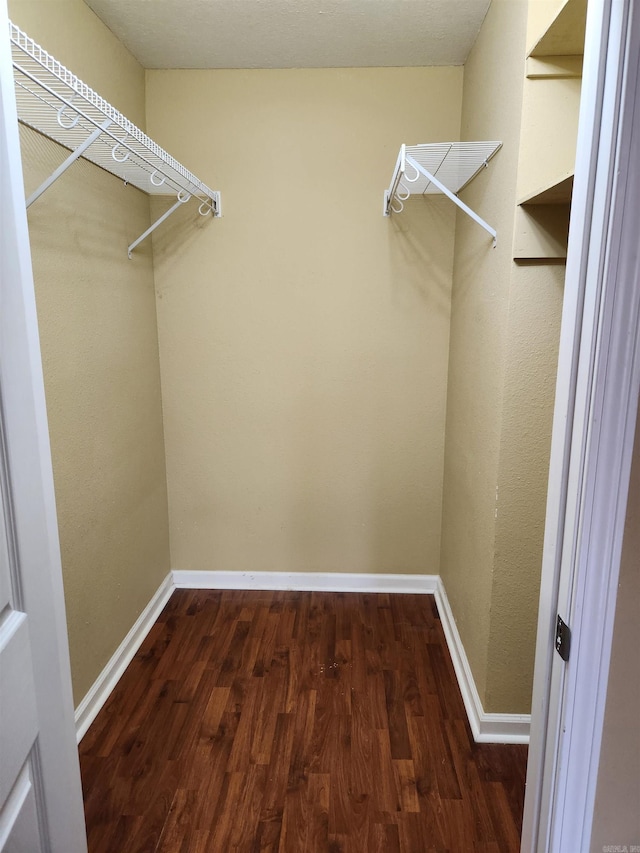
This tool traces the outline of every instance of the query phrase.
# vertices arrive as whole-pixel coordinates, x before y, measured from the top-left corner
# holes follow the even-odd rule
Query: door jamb
[[[623,531],[640,380],[639,315],[637,240],[630,226],[629,208],[640,195],[640,175],[631,154],[636,141],[630,128],[639,76],[640,30],[631,0],[589,0],[582,97],[552,443],[532,709],[532,723],[521,851],[526,852],[589,849]],[[566,666],[554,651],[555,620],[558,612],[572,628],[571,658]],[[627,192],[628,178],[634,179],[634,188]]]

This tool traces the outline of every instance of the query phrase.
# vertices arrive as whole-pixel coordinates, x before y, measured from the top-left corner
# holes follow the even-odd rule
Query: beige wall
[[[462,68],[255,71],[152,71],[147,73],[147,124],[150,133],[222,193],[223,219],[193,224],[194,210],[185,209],[159,233],[154,248],[170,507],[172,564],[175,569],[241,571],[439,572],[444,422],[455,211],[446,200],[412,203],[412,216],[383,218],[382,194],[389,181],[400,144],[459,138]]]
[[[522,266],[512,269],[506,345],[506,364],[495,512],[495,544],[485,706],[488,712],[530,713],[548,474],[565,266]]]
[[[640,418],[637,425],[620,570],[612,649],[591,843],[591,853],[600,853],[605,846],[640,845],[640,658],[638,654],[638,614],[640,610]]]
[[[149,244],[137,251],[133,261],[127,259],[126,246],[149,225],[148,197],[87,162],[79,161],[29,209],[29,222],[54,469],[75,702],[80,702],[169,570],[167,504],[153,271]],[[33,2],[15,0],[9,4],[11,19],[137,123],[144,123],[144,71],[80,0]],[[63,149],[33,132],[21,129],[26,192],[37,187],[64,158]]]
[[[530,709],[536,618],[563,275],[563,267],[519,267],[512,261],[512,238],[518,179],[527,16],[526,0],[494,0],[465,68],[462,131],[462,139],[499,139],[504,145],[488,169],[464,192],[464,200],[498,230],[498,244],[494,250],[483,231],[463,214],[458,214],[453,292],[447,414],[441,573],[483,705],[486,712],[527,713]]]

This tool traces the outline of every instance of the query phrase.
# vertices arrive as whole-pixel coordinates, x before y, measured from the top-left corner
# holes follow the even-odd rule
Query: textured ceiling
[[[88,4],[146,68],[269,68],[458,65],[465,62],[488,8],[490,0],[85,0]]]

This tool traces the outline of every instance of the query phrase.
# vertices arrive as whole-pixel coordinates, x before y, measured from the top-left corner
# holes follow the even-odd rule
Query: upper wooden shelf
[[[519,205],[553,205],[570,204],[572,195],[574,176],[572,172],[561,177],[557,180],[527,195],[519,201]]]
[[[587,0],[566,0],[553,21],[532,49],[529,56],[534,57],[557,56],[582,56],[584,49],[586,18]]]
[[[516,210],[514,237],[514,259],[521,262],[533,261],[560,262],[566,260],[571,200],[573,185],[573,173],[569,173],[521,199]]]

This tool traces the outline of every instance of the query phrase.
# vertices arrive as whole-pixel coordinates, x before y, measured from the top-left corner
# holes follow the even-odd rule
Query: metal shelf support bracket
[[[495,248],[497,241],[497,232],[484,220],[462,201],[433,175],[420,164],[410,155],[405,154],[406,162],[410,165],[418,172],[422,174],[440,190],[445,195],[493,237],[493,245]]]
[[[178,209],[181,205],[186,204],[192,196],[188,195],[181,197],[181,193],[179,193],[176,202],[162,215],[139,237],[134,242],[128,246],[128,256],[131,260],[133,250],[143,241],[161,224]]]
[[[65,160],[26,200],[26,207],[28,208],[78,159],[100,136],[112,123],[110,119],[106,119],[88,136],[86,140],[77,147]]]
[[[134,242],[128,246],[128,256],[131,260],[133,250],[144,240],[161,224],[167,219],[182,205],[187,203],[192,197],[190,194],[181,191],[178,194],[176,202],[163,214],[139,237]],[[201,215],[206,215],[209,211],[215,217],[221,216],[220,201],[220,194],[217,192],[213,192],[211,198],[201,203],[199,210]]]

